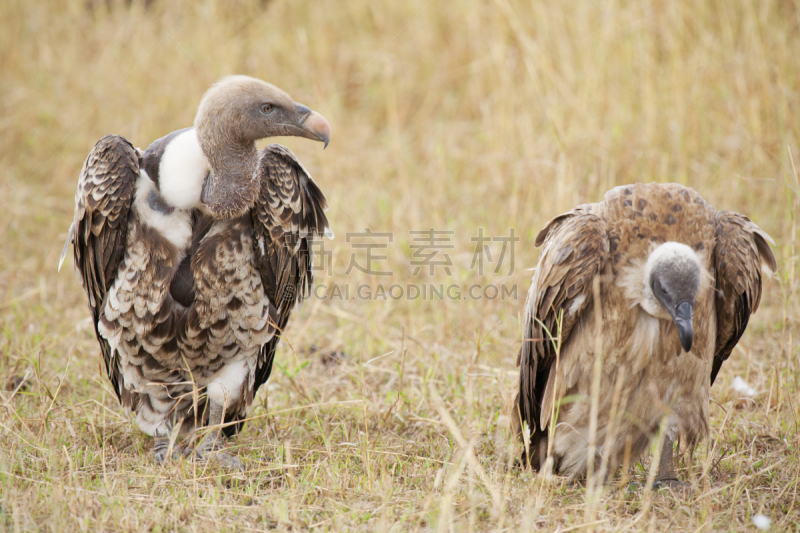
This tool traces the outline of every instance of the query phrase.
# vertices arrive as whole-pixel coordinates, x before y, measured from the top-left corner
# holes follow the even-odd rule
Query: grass
[[[770,516],[774,531],[798,531],[800,459],[796,219],[800,191],[794,163],[800,162],[800,2],[727,0],[689,2],[510,0],[439,3],[426,0],[327,2],[273,0],[149,2],[32,2],[9,0],[0,3],[0,328],[0,384],[27,375],[24,387],[0,394],[0,529],[9,530],[346,530],[687,530],[752,530],[753,515]],[[232,72],[268,79],[328,118],[334,133],[328,150],[303,139],[281,139],[299,155],[329,199],[336,240],[326,242],[333,264],[316,279],[327,287],[368,285],[377,296],[369,300],[313,299],[297,312],[279,349],[274,375],[257,397],[252,420],[231,444],[249,467],[244,475],[232,475],[210,466],[178,463],[159,469],[148,455],[151,442],[118,406],[103,373],[83,294],[68,262],[59,276],[55,268],[72,214],[74,189],[82,161],[97,139],[108,133],[122,134],[139,146],[191,123],[201,95],[213,81]],[[638,181],[676,181],[693,186],[713,205],[746,213],[775,238],[780,271],[766,286],[761,308],[712,389],[711,439],[681,461],[681,475],[695,483],[693,498],[605,490],[590,503],[583,486],[507,468],[518,452],[507,433],[507,410],[515,390],[520,314],[537,253],[532,239],[547,220],[581,202],[598,200],[613,185]],[[516,285],[516,298],[396,300],[376,294],[393,284]],[[450,230],[451,273],[413,272],[414,230]],[[346,235],[366,229],[394,234],[376,267],[393,275],[373,278],[348,267],[354,250]],[[513,272],[469,268],[480,227],[490,237],[517,233]],[[755,397],[744,401],[730,386],[737,374],[755,388]],[[620,474],[643,482],[651,461],[646,459]],[[341,350],[340,364],[320,355]]]

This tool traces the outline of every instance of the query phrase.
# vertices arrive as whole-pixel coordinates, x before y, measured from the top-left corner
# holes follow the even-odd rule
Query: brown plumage
[[[638,184],[613,188],[600,203],[582,205],[551,220],[538,235],[535,246],[544,246],[526,303],[523,340],[519,355],[520,387],[512,418],[514,430],[520,438],[522,420],[530,430],[530,463],[538,469],[551,452],[557,473],[581,477],[587,469],[593,366],[598,345],[602,347],[603,361],[596,440],[598,467],[605,458],[610,472],[621,464],[627,445],[633,460],[646,449],[664,417],[667,421],[665,446],[658,481],[667,484],[677,484],[672,465],[672,442],[681,435],[690,446],[708,434],[710,387],[761,301],[762,265],[774,272],[777,264],[769,246],[771,239],[744,215],[714,209],[692,189],[676,184]],[[616,380],[621,379],[617,415],[611,419]],[[597,295],[602,318],[599,325],[595,310]]]
[[[158,462],[164,461],[169,435],[178,428],[183,432],[228,422],[224,433],[233,435],[247,415],[257,390],[270,376],[276,345],[295,305],[308,296],[312,281],[312,241],[331,234],[325,214],[327,201],[306,170],[288,149],[274,144],[257,153],[255,140],[276,135],[298,135],[328,143],[330,129],[323,117],[296,103],[279,89],[256,79],[237,76],[222,80],[205,94],[193,128],[179,130],[158,140],[142,153],[120,136],[107,136],[99,141],[86,160],[78,183],[74,220],[62,259],[71,240],[74,245],[75,264],[87,295],[108,376],[123,406],[136,414],[138,427],[157,438],[154,450]],[[197,447],[195,457],[201,459],[221,446],[221,434],[217,428]],[[224,465],[242,468],[237,458],[217,453]]]

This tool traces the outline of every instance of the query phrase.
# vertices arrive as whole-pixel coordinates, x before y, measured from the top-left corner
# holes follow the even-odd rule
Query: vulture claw
[[[669,490],[679,495],[684,495],[689,496],[693,494],[693,489],[689,483],[682,482],[676,479],[664,479],[662,480],[656,480],[653,484],[652,489],[658,491],[665,490]],[[629,495],[637,492],[643,489],[645,485],[637,481],[627,484],[627,492]]]
[[[667,489],[680,495],[690,496],[694,493],[691,484],[680,481],[676,479],[665,479],[663,480],[656,480],[653,485],[653,490],[662,490]]]
[[[182,458],[181,450],[177,445],[173,445],[172,449],[172,453],[170,457],[168,457],[170,439],[165,437],[163,438],[156,438],[155,443],[152,450],[155,460],[160,466],[164,466],[169,460],[177,460]]]
[[[245,472],[245,465],[239,458],[233,455],[223,452],[223,436],[217,431],[215,436],[213,431],[193,450],[188,450],[187,457],[191,460],[198,463],[215,462],[226,469],[241,472]]]

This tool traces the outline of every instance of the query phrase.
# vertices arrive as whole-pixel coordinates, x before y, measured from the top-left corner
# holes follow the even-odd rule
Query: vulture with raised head
[[[619,467],[627,456],[632,462],[647,449],[660,427],[664,427],[664,444],[656,480],[659,486],[686,488],[676,477],[673,460],[673,444],[680,436],[691,447],[709,433],[709,392],[721,366],[743,334],[750,316],[759,306],[762,286],[762,266],[775,273],[777,263],[770,248],[771,238],[744,215],[715,209],[693,190],[678,184],[638,184],[618,187],[607,192],[602,202],[582,205],[551,220],[536,238],[535,246],[544,246],[527,299],[523,324],[524,336],[518,358],[520,369],[519,391],[512,415],[512,426],[518,437],[528,444],[522,456],[538,469],[551,454],[556,473],[576,478],[586,474],[590,439],[591,397],[594,362],[599,353],[602,358],[595,439],[594,473],[605,464],[605,475]],[[528,435],[522,435],[522,422],[526,422]]]
[[[325,215],[326,199],[307,171],[287,148],[273,144],[258,152],[255,141],[272,136],[300,136],[328,144],[331,127],[321,115],[296,102],[277,87],[247,76],[230,76],[213,85],[202,98],[193,126],[168,134],[142,152],[121,136],[109,135],[99,141],[86,159],[78,182],[74,218],[60,262],[73,242],[75,264],[88,300],[108,377],[123,407],[135,413],[138,427],[155,438],[153,452],[158,463],[164,463],[172,431],[186,433],[202,427],[213,426],[193,452],[196,461],[213,457],[228,468],[242,469],[240,459],[221,452],[223,435],[232,435],[242,426],[258,389],[270,376],[277,342],[295,305],[308,296],[312,280],[312,240],[332,235]]]

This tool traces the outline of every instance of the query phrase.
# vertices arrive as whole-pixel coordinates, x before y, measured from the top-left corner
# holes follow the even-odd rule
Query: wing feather
[[[61,258],[62,263],[70,241],[73,243],[75,266],[87,295],[96,333],[109,378],[120,400],[122,394],[119,369],[113,358],[109,344],[98,332],[98,323],[106,295],[116,276],[120,263],[124,256],[127,237],[128,219],[141,160],[140,154],[124,137],[110,134],[98,141],[84,163],[76,191],[74,219]]]
[[[551,220],[537,237],[535,242],[537,246],[544,245],[528,296],[523,324],[525,329],[518,360],[520,370],[519,414],[522,421],[526,421],[532,432],[532,442],[545,431],[542,415],[542,402],[552,364],[556,356],[556,349],[553,341],[560,336],[563,345],[575,325],[580,320],[593,301],[593,279],[603,270],[609,249],[609,244],[604,221],[589,208],[582,206]]]
[[[716,278],[716,297],[717,333],[714,357],[710,381],[713,384],[723,363],[730,355],[746,329],[750,315],[756,311],[760,303],[762,286],[762,265],[773,273],[777,271],[777,263],[769,244],[774,244],[770,236],[744,215],[728,211],[718,211],[716,215],[716,246],[714,252],[714,258]]]
[[[259,170],[261,185],[260,195],[252,212],[254,231],[254,246],[257,264],[268,297],[278,309],[278,322],[279,334],[283,330],[296,303],[308,297],[313,279],[312,265],[313,255],[311,244],[313,240],[332,235],[325,212],[328,206],[325,197],[306,170],[289,149],[273,143],[260,153]],[[267,380],[271,371],[275,348],[279,339],[277,335],[262,347],[255,383],[256,389]]]

